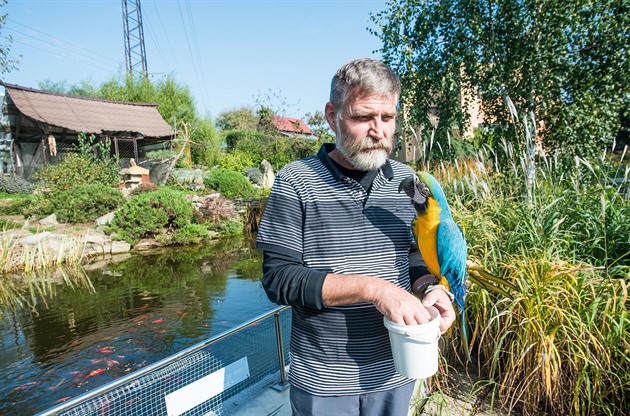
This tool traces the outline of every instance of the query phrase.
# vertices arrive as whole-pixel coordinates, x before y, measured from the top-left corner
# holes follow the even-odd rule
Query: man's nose
[[[384,127],[383,122],[380,118],[376,117],[371,121],[370,128],[370,136],[380,141],[380,140],[384,139]]]

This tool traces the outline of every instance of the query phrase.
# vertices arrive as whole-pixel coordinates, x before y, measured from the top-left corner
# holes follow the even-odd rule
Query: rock
[[[94,244],[90,244],[85,246],[83,253],[84,257],[90,257],[98,255],[102,255],[105,253],[103,245]]]
[[[39,221],[38,223],[43,226],[54,226],[59,224],[55,213],[52,214],[40,220]]]
[[[47,238],[47,237],[53,233],[50,232],[43,232],[39,233],[23,237],[18,240],[18,244],[22,246],[33,245],[41,242]]]
[[[163,245],[163,244],[151,239],[143,239],[136,243],[133,247],[133,251],[147,251],[153,248],[160,247],[164,246]]]
[[[202,171],[199,169],[173,169],[171,175],[175,180],[179,184],[203,184]]]
[[[272,166],[268,161],[264,160],[261,163],[261,169],[263,176],[261,182],[261,186],[264,188],[271,188],[275,180],[275,175]]]
[[[111,244],[111,248],[110,252],[112,255],[115,254],[128,253],[131,249],[131,245],[128,243],[124,241],[112,241]]]
[[[85,239],[86,243],[91,244],[101,245],[102,246],[106,244],[110,241],[109,237],[103,234],[94,232],[90,232],[86,235]]]
[[[98,226],[103,226],[107,225],[112,222],[115,216],[115,212],[111,212],[109,213],[104,215],[100,217],[95,220],[95,224]]]

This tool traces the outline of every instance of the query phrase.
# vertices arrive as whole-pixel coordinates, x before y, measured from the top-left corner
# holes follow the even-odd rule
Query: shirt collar
[[[339,181],[346,176],[342,174],[333,162],[328,153],[335,149],[335,143],[323,143],[319,151],[317,156],[324,165],[332,174],[334,178]],[[394,173],[389,158],[388,158],[383,166],[379,170],[386,179],[391,180],[394,178]]]

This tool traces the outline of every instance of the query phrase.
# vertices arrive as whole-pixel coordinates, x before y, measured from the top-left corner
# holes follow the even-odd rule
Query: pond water
[[[260,283],[262,259],[251,239],[219,240],[203,247],[169,249],[148,255],[134,255],[126,260],[87,272],[95,291],[60,286],[51,294],[38,298],[34,309],[24,307],[2,312],[0,324],[0,415],[31,415],[175,353],[212,336],[230,329],[275,307],[267,298]]]

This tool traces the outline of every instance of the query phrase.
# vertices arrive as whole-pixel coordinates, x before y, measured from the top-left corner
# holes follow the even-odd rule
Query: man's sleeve
[[[411,287],[413,287],[415,281],[419,278],[425,275],[429,274],[427,266],[423,259],[415,240],[415,238],[412,242],[411,247],[409,254],[409,262],[410,272],[409,272]]]
[[[323,282],[327,273],[306,267],[302,261],[303,245],[303,206],[298,192],[284,176],[281,171],[275,181],[261,220],[257,238],[257,248],[263,251],[263,286],[268,297],[273,303],[319,309],[323,308],[322,290]]]
[[[270,251],[264,251],[263,264],[263,286],[268,297],[273,303],[319,309],[324,308],[322,296],[322,287],[327,273],[304,266],[300,259],[283,254]]]

